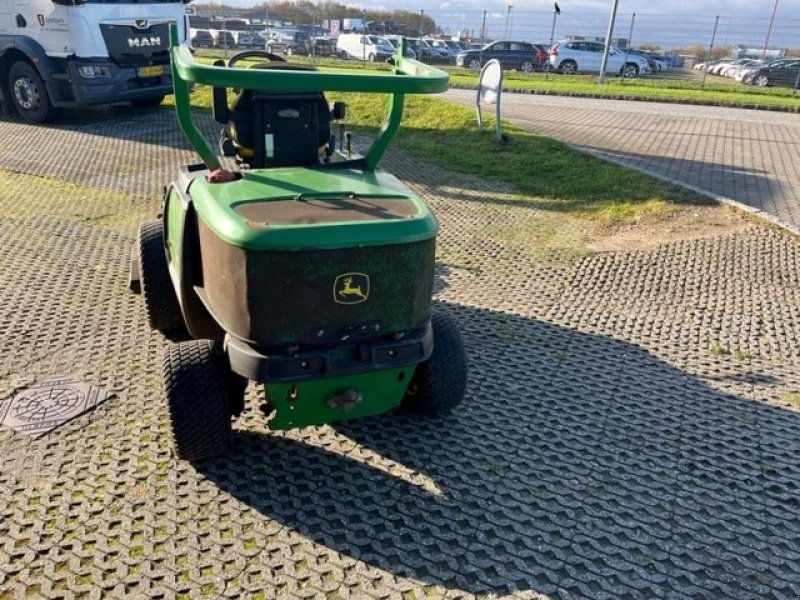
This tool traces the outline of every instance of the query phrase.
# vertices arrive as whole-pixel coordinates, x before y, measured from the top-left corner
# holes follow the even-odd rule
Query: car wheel
[[[466,355],[456,321],[447,314],[433,311],[432,320],[434,347],[430,358],[417,366],[402,403],[403,407],[411,412],[431,416],[445,415],[462,402],[466,388],[467,374]]]
[[[468,64],[470,69],[475,70],[479,70],[481,66],[480,61],[479,59],[471,59]]]
[[[765,87],[769,84],[769,80],[767,76],[762,74],[755,76],[753,80],[754,85],[761,87]]]
[[[169,416],[172,445],[179,458],[194,461],[225,454],[230,444],[232,430],[231,423],[231,411],[225,374],[227,369],[225,357],[210,340],[192,340],[173,345],[165,351],[162,363],[163,382]]]
[[[292,48],[291,47],[287,47],[286,52],[285,52],[287,56],[292,56],[294,52]]]
[[[526,73],[530,73],[534,71],[534,67],[533,63],[529,61],[525,61],[520,65],[519,70],[522,72]]]
[[[148,323],[152,329],[169,334],[182,332],[184,323],[180,307],[172,285],[165,250],[163,226],[161,221],[149,221],[141,224],[138,232],[137,243],[140,274],[140,284]]]
[[[373,55],[372,53],[368,55],[368,61],[370,62],[374,62],[376,61],[376,57],[374,53]]]
[[[626,78],[630,78],[638,76],[639,72],[639,66],[633,63],[625,63],[622,68],[621,71],[622,76]]]
[[[26,61],[16,61],[9,70],[8,84],[12,102],[19,115],[26,121],[33,123],[42,123],[54,117],[57,111],[51,103],[43,81],[35,67]]]
[[[563,74],[567,74],[569,75],[577,73],[578,68],[576,63],[571,60],[566,60],[561,63],[558,70]]]

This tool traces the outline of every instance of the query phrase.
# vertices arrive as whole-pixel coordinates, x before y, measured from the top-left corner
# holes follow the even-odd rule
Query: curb
[[[502,91],[506,93],[587,98],[644,102],[694,105],[769,111],[775,112],[800,113],[800,107],[791,107],[767,105],[755,103],[709,101],[696,99],[658,98],[647,96],[612,94],[602,94],[533,89],[527,88],[508,88],[504,87]],[[461,84],[449,84],[454,89],[477,90],[476,86]]]

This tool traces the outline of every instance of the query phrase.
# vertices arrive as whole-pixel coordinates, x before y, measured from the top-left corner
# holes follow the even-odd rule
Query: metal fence
[[[709,53],[719,57],[740,49],[784,51],[800,50],[800,19],[771,19],[771,13],[758,16],[691,14],[621,13],[617,15],[614,37],[621,46],[627,43],[634,47],[645,45],[667,51],[676,50],[698,60],[708,58]],[[546,44],[573,36],[604,37],[607,31],[609,12],[572,12],[565,10],[557,15],[552,11],[538,11],[517,9],[510,3],[502,10],[420,10],[418,23],[416,19],[400,24],[405,33],[439,34],[471,40],[514,39]],[[295,15],[294,25],[319,26],[338,21],[340,28],[343,20],[354,16],[338,14],[332,9],[327,11],[323,4],[316,13]],[[392,13],[369,11],[360,15],[363,21],[391,21]],[[254,11],[243,10],[229,10],[221,17],[240,18]],[[194,9],[217,12],[223,9],[198,6]]]

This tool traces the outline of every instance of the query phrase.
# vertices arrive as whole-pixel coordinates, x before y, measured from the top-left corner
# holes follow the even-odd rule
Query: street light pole
[[[605,75],[613,33],[618,4],[618,0],[613,0],[611,14],[605,42],[605,46],[602,59],[600,71],[599,82],[604,83],[605,79]]]
[[[507,14],[506,27],[505,25],[504,39],[508,39],[509,26],[511,13],[513,6],[513,1],[509,0],[507,8],[508,8]]]
[[[419,35],[422,36],[424,31],[424,13],[425,13],[424,9],[420,11],[420,20],[419,31]]]
[[[779,0],[775,0],[775,2],[768,28],[765,41],[764,49],[762,53],[762,60],[765,60],[766,54],[768,48],[770,36],[779,2]]]
[[[560,15],[560,8],[557,2],[555,2],[554,7],[553,18],[551,30],[550,43],[548,49],[548,61],[545,72],[546,74],[546,79],[548,78],[551,67],[549,60],[549,53],[552,49],[554,42],[554,34],[556,23],[557,16]]]

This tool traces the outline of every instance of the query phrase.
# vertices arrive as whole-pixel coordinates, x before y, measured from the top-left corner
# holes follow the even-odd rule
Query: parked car
[[[432,47],[444,50],[448,54],[448,58],[455,59],[459,53],[463,50],[462,46],[455,40],[444,40],[438,39],[436,40],[428,40]]]
[[[637,52],[649,58],[655,65],[654,71],[664,71],[670,68],[672,61],[672,57],[664,55],[654,51],[639,50]]]
[[[550,64],[552,69],[565,74],[573,74],[579,72],[600,72],[605,45],[603,43],[587,41],[562,41],[554,45],[550,52]],[[633,77],[643,74],[650,74],[652,70],[646,58],[633,54],[627,54],[621,50],[612,47],[609,53],[606,67],[606,71],[610,73],[617,72],[626,77]]]
[[[281,40],[278,36],[272,33],[266,37],[265,42],[265,47],[266,51],[271,53],[280,54],[285,53],[288,46],[288,42]]]
[[[234,48],[237,44],[236,39],[232,31],[226,30],[210,30],[210,32],[213,37],[215,47]]]
[[[242,32],[238,32],[237,45],[241,47],[258,48],[263,48],[265,45],[265,38],[258,33],[254,32],[240,31]]]
[[[444,51],[434,48],[427,40],[419,38],[407,37],[406,39],[409,45],[415,52],[419,60],[427,62],[445,62],[449,61],[449,55]]]
[[[214,46],[214,38],[209,30],[203,29],[190,29],[190,40],[191,46],[195,48],[206,47],[210,48],[210,47]]]
[[[473,49],[461,51],[456,58],[456,65],[476,70],[482,68],[489,60],[497,59],[504,69],[514,69],[528,73],[538,69],[542,69],[546,64],[547,56],[546,47],[527,42],[511,41],[497,41],[488,44],[477,50]]]
[[[394,48],[390,42],[384,37],[376,35],[361,34],[355,33],[346,33],[340,35],[337,40],[336,50],[338,55],[347,58],[353,58],[361,60],[368,60],[372,62],[385,60],[394,54]]]
[[[406,44],[405,58],[409,58],[416,59],[417,57],[415,50],[411,46],[410,44]],[[395,49],[396,50],[399,44],[399,36],[389,35],[390,36],[385,36]]]
[[[753,73],[752,80],[752,84],[761,87],[772,85],[783,85],[793,87],[800,81],[800,59],[763,65]]]
[[[454,59],[450,50],[444,42],[443,40],[423,38],[423,40],[431,49],[431,56],[438,61],[443,61],[448,62]]]

